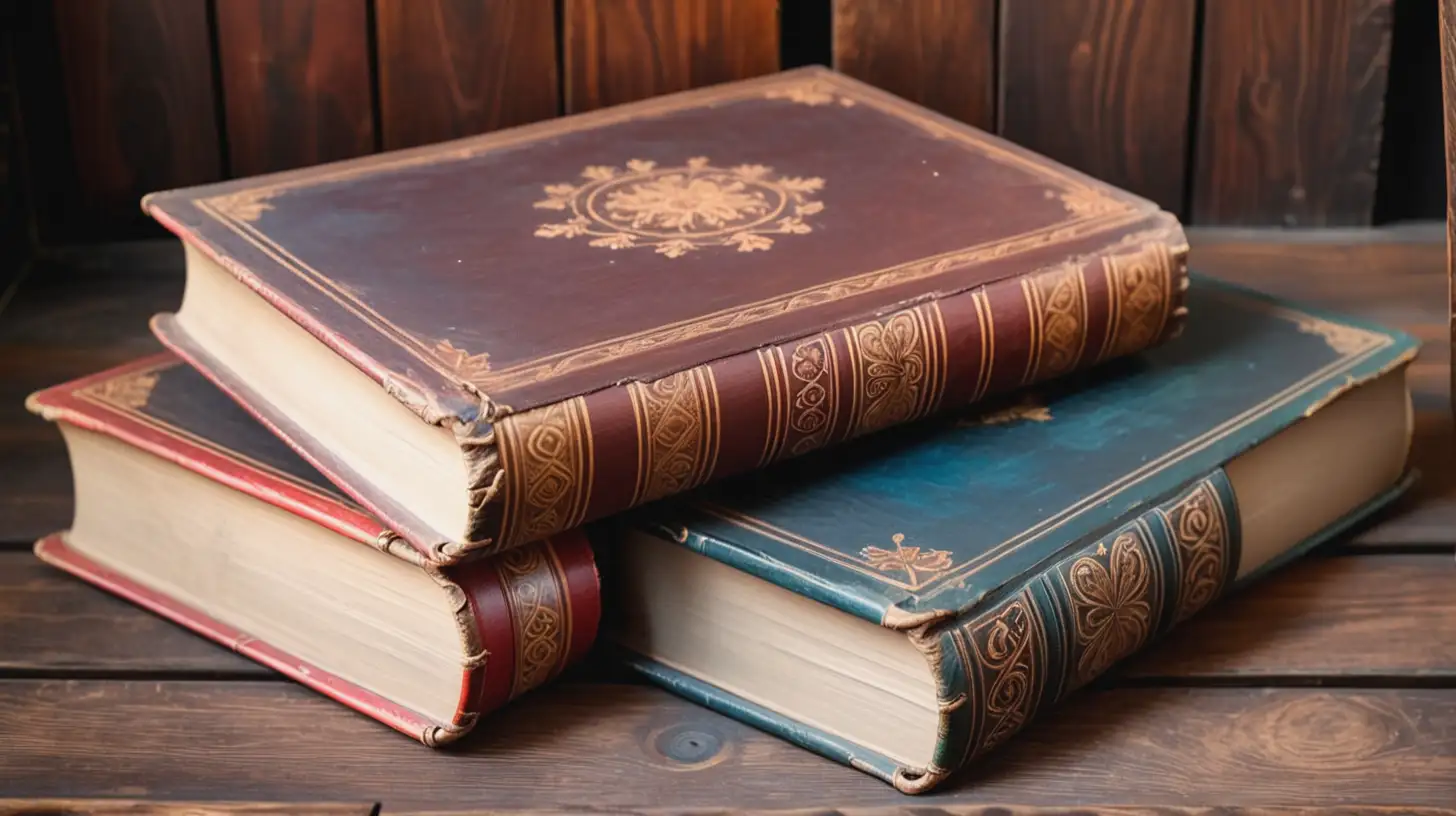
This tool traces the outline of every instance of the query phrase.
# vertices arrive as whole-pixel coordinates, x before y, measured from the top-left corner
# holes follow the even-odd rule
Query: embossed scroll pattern
[[[965,758],[979,756],[1025,725],[1040,706],[1090,681],[1115,663],[1141,649],[1158,631],[1205,606],[1223,591],[1233,562],[1237,561],[1237,544],[1227,508],[1212,476],[1111,535],[1066,557],[1003,603],[939,631],[953,647],[965,675],[963,688],[951,673],[940,704],[943,712],[967,709],[959,716]],[[1176,603],[1165,604],[1166,593],[1175,593]],[[1060,655],[1048,655],[1050,645],[1059,645]],[[1175,620],[1160,620],[1166,608]]]
[[[712,473],[716,464],[721,426],[716,384],[709,366],[701,366],[646,384],[632,382],[628,387],[637,426],[639,464],[633,505],[658,499],[702,484]]]
[[[1161,244],[1149,244],[1134,252],[1107,256],[1103,260],[1110,307],[1108,327],[1098,360],[1121,356],[1146,348],[1160,335],[1169,317],[1174,281],[1174,260],[1168,246]]]
[[[945,335],[938,304],[933,302],[925,307],[898,312],[878,321],[872,321],[844,330],[844,336],[849,350],[854,384],[850,436],[872,432],[922,416],[935,408],[945,384]]]
[[[1159,511],[1173,537],[1180,575],[1179,595],[1173,623],[1181,622],[1208,604],[1222,589],[1229,566],[1230,549],[1228,520],[1213,485],[1203,482],[1180,499],[1170,511]]]
[[[951,633],[957,651],[967,668],[967,681],[970,687],[969,703],[981,721],[973,725],[965,756],[974,758],[991,749],[1022,728],[1035,712],[1045,679],[1047,636],[1031,592],[1024,591],[1002,607]]]
[[[1081,358],[1087,334],[1087,297],[1085,283],[1080,264],[1069,264],[1022,280],[1022,288],[1029,312],[1030,350],[1023,384],[1059,376],[1073,369]]]
[[[502,467],[508,479],[497,550],[534,540],[581,524],[590,499],[593,459],[590,423],[584,398],[573,399],[507,417],[496,425]]]
[[[515,670],[510,694],[512,698],[538,686],[556,674],[563,666],[571,638],[571,622],[566,590],[557,562],[545,546],[535,544],[506,552],[496,559],[496,569],[510,609],[515,641]]]

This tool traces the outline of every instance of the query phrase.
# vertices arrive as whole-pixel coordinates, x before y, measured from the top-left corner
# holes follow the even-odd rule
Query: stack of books
[[[233,648],[434,747],[460,738],[488,711],[550,680],[600,642],[664,687],[915,793],[929,789],[1200,609],[1360,520],[1405,489],[1412,422],[1405,370],[1418,345],[1409,336],[1188,275],[1188,247],[1178,220],[1150,202],[830,71],[806,69],[664,97],[441,145],[149,196],[143,208],[179,236],[187,258],[184,302],[151,326],[171,352],[33,395],[30,408],[60,425],[75,467],[75,523],[37,544],[39,557]]]

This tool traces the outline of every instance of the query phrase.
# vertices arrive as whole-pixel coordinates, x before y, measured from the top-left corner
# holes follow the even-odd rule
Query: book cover
[[[27,399],[27,406],[42,417],[108,435],[263,502],[271,504],[381,552],[379,558],[401,558],[425,570],[448,590],[459,630],[462,655],[474,657],[461,667],[459,707],[450,721],[434,721],[148,587],[68,546],[64,531],[38,541],[35,552],[43,560],[270,667],[300,683],[430,745],[442,745],[464,735],[483,714],[546,681],[585,655],[595,636],[600,609],[596,565],[584,533],[570,531],[493,558],[445,570],[436,569],[300,459],[203,378],[171,354],[160,354],[38,392]]]
[[[1346,528],[1399,494],[1409,482],[1410,406],[1403,370],[1420,345],[1407,335],[1278,301],[1238,287],[1197,278],[1189,294],[1193,316],[1184,336],[1153,351],[993,406],[981,406],[704,488],[688,496],[628,515],[623,532],[640,530],[911,638],[929,662],[936,680],[940,725],[932,763],[917,768],[703,682],[681,669],[640,656],[631,659],[642,672],[671,689],[915,793],[927,790],[1050,710],[1053,704],[1216,599]],[[1324,414],[1348,422],[1377,379],[1387,385],[1379,455],[1335,437],[1291,441],[1303,421]],[[1279,480],[1270,474],[1281,459],[1290,470]]]
[[[307,459],[433,560],[448,562],[472,551],[495,552],[705,483],[1157,345],[1176,333],[1184,315],[1187,243],[1176,219],[1152,203],[832,71],[809,68],[691,91],[442,144],[272,175],[149,195],[143,206],[199,257],[229,275],[420,418],[452,433],[467,461],[471,504],[465,529],[438,529],[414,507],[383,492],[306,425],[169,314],[152,323],[161,338],[245,404]]]

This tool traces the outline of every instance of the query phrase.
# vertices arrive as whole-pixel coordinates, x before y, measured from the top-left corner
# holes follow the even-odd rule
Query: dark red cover
[[[38,541],[35,551],[41,559],[231,648],[311,688],[432,746],[458,739],[485,713],[547,680],[586,654],[595,636],[600,614],[598,578],[591,549],[581,531],[571,531],[490,559],[443,570],[424,562],[379,522],[352,503],[197,373],[169,354],[160,354],[39,392],[27,399],[28,408],[46,418],[108,435],[376,549],[418,565],[448,590],[460,629],[462,665],[460,701],[453,719],[439,723],[327,672],[93,561],[67,544],[63,532]]]
[[[468,551],[499,551],[699,484],[1149,347],[1173,335],[1182,323],[1187,245],[1177,220],[1155,205],[984,133],[830,71],[813,68],[686,92],[443,144],[278,174],[150,195],[145,210],[430,422],[453,430],[471,467],[472,522],[447,540],[347,470],[331,453],[249,391],[165,314],[153,323],[160,337],[241,400],[311,461],[434,560],[451,561]]]

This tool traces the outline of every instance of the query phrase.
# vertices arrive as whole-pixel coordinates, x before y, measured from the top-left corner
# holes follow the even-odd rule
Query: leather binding
[[[621,522],[908,637],[926,658],[936,683],[939,723],[932,762],[916,767],[801,722],[645,656],[629,655],[633,667],[670,690],[891,783],[904,793],[923,793],[990,752],[1071,694],[1213,603],[1357,524],[1402,495],[1417,476],[1408,466],[1411,423],[1408,391],[1402,413],[1407,435],[1401,461],[1375,460],[1350,450],[1302,452],[1301,467],[1370,467],[1378,486],[1339,489],[1335,518],[1289,522],[1302,538],[1282,548],[1250,537],[1230,473],[1240,455],[1385,375],[1402,376],[1420,342],[1400,332],[1297,306],[1233,286],[1198,279],[1189,293],[1197,319],[1184,337],[1125,365],[1088,374],[1085,383],[1047,386],[1006,404],[987,406],[841,450],[833,462],[800,462],[750,480],[730,481],[634,514]],[[609,620],[607,630],[630,651],[633,637]],[[1278,509],[1264,506],[1260,529],[1266,537]]]
[[[225,369],[167,314],[153,320],[156,334],[241,402],[308,460],[438,564],[498,551],[706,483],[1155,347],[1178,333],[1185,319],[1187,242],[1177,219],[1152,203],[829,70],[809,68],[676,94],[438,145],[268,176],[149,195],[143,209],[417,413],[454,434],[472,473],[469,527],[444,539],[362,479]]]
[[[435,721],[260,640],[90,558],[68,545],[64,531],[49,535],[34,545],[38,558],[231,649],[430,746],[441,746],[465,735],[482,716],[548,680],[585,656],[595,637],[600,610],[598,581],[593,553],[582,531],[570,531],[493,558],[444,569],[430,563],[304,465],[285,447],[173,355],[162,353],[38,392],[27,399],[27,408],[46,419],[105,434],[387,554],[415,564],[446,588],[459,630],[462,657],[459,706],[450,721]]]

